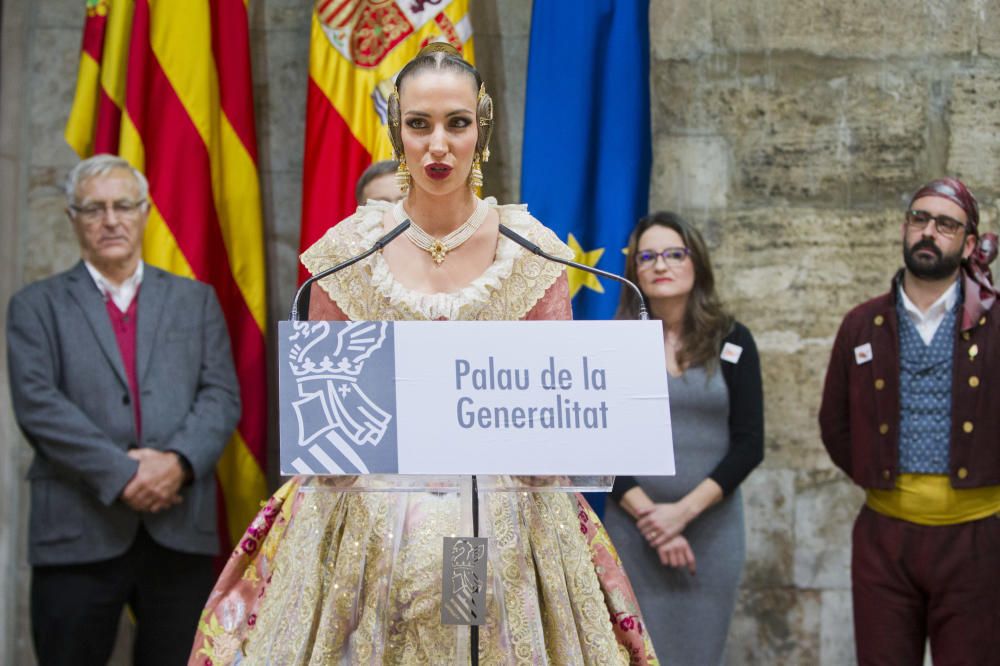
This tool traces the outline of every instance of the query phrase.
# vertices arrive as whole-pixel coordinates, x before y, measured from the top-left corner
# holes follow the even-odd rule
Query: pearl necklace
[[[417,247],[429,253],[436,265],[440,266],[449,252],[457,248],[474,235],[486,218],[489,208],[485,201],[477,198],[476,207],[468,219],[454,231],[439,239],[428,234],[412,220],[404,235]],[[394,208],[394,217],[398,220],[403,220],[408,218],[401,201]]]

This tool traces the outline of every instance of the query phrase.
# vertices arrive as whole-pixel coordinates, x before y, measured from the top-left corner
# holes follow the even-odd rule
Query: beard
[[[960,267],[962,259],[962,246],[952,254],[946,255],[936,246],[932,240],[924,238],[910,246],[904,242],[903,252],[905,265],[909,272],[918,278],[930,281],[942,280],[952,276]],[[933,259],[916,253],[922,250],[927,250],[934,254]]]

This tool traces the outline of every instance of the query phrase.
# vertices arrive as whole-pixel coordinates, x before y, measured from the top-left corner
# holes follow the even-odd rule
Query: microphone
[[[498,228],[500,233],[532,253],[545,259],[613,280],[626,285],[632,289],[638,298],[640,320],[648,320],[648,314],[646,310],[644,298],[639,288],[632,282],[622,276],[576,262],[560,258],[545,252],[538,246],[501,223]]]
[[[375,252],[382,249],[407,229],[411,223],[407,218],[401,223],[376,241],[373,246],[364,252],[320,272],[307,279],[297,290],[292,303],[289,316],[289,321],[301,321],[299,317],[299,308],[303,294],[310,288],[313,283],[348,267],[366,258]]]

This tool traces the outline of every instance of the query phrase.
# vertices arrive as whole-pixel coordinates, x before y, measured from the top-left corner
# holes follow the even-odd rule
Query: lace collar
[[[456,291],[430,294],[412,290],[399,283],[381,254],[377,253],[357,266],[366,271],[371,289],[395,310],[407,315],[423,319],[474,319],[496,293],[502,291],[510,277],[528,260],[542,261],[505,237],[499,237],[494,261],[483,273],[466,286]],[[358,209],[354,215],[331,229],[301,256],[303,264],[314,273],[367,249],[384,234],[383,217],[394,208],[389,203],[372,201]],[[501,223],[562,257],[572,256],[571,251],[529,214],[525,204],[500,205],[491,197],[484,201],[498,213]],[[358,306],[359,301],[365,301],[355,273],[349,269],[320,282],[321,286],[351,319],[383,319],[404,317],[389,317],[383,312],[376,314]],[[547,261],[532,272],[545,283],[531,304],[538,300],[561,272],[562,268]],[[527,313],[510,313],[509,318],[522,316]]]

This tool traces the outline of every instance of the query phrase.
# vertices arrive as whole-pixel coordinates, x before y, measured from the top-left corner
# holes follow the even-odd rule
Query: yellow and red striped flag
[[[88,0],[76,95],[65,133],[67,141],[81,157],[103,152],[118,154],[148,175],[151,207],[144,243],[144,259],[151,264],[213,285],[221,303],[230,333],[243,406],[241,420],[217,467],[222,499],[219,531],[234,544],[253,517],[267,493],[265,470],[267,423],[265,347],[266,304],[263,230],[253,109],[246,0]]]
[[[397,73],[428,42],[446,40],[460,50],[469,62],[474,62],[471,24],[468,11],[469,0],[315,0],[312,19],[307,106],[300,247],[305,250],[330,227],[355,210],[354,190],[357,179],[373,161],[390,158],[392,153],[385,127],[386,103]],[[300,280],[309,274],[300,266]]]

